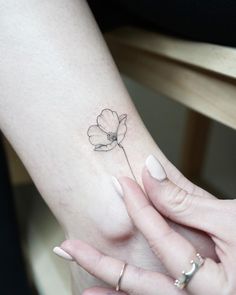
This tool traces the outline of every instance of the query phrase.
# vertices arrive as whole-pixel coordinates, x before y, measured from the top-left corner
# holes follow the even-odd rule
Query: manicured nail
[[[118,194],[122,197],[123,197],[124,193],[123,195],[123,190],[119,182],[116,177],[112,176],[111,179],[112,177],[112,182],[115,189]]]
[[[167,178],[167,176],[163,167],[157,158],[152,155],[149,155],[147,158],[145,163],[148,170],[152,177],[158,180],[158,181],[162,181]]]
[[[63,250],[62,248],[58,247],[54,247],[53,252],[60,257],[64,259],[69,261],[73,261],[74,260],[72,256]]]

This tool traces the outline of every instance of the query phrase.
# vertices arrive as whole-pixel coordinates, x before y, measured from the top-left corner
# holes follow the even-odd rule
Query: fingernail
[[[122,197],[123,197],[124,193],[123,195],[123,190],[119,182],[116,177],[112,176],[111,179],[112,177],[112,182],[115,189],[118,194]]]
[[[54,247],[53,252],[60,257],[64,259],[69,261],[73,261],[74,260],[72,256],[65,251],[60,247]]]
[[[148,170],[152,177],[158,180],[158,181],[162,181],[167,178],[167,176],[163,167],[157,158],[152,155],[149,155],[146,160],[145,164]]]

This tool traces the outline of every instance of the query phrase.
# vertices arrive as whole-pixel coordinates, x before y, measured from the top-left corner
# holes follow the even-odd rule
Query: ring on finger
[[[188,271],[182,271],[182,276],[181,274],[180,278],[175,280],[174,285],[180,289],[181,289],[185,288],[190,281],[196,273],[204,263],[205,259],[198,253],[197,252],[195,260],[191,260],[190,263],[192,266],[192,268]]]
[[[124,263],[120,272],[120,273],[117,284],[115,289],[117,292],[120,291],[120,287],[122,278],[124,274],[125,270],[127,264],[125,263]]]

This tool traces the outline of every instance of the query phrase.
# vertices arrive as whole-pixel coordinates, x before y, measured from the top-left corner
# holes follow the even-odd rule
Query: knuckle
[[[168,208],[170,211],[170,213],[181,214],[187,214],[190,208],[191,208],[193,197],[184,190],[176,186],[172,186],[171,188],[167,189],[166,194],[168,196],[167,200],[167,204]]]

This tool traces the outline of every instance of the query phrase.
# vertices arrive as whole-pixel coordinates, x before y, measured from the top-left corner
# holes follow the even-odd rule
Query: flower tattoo
[[[121,143],[124,140],[127,130],[126,122],[127,118],[127,114],[123,114],[118,116],[117,112],[113,111],[110,109],[103,109],[101,113],[97,118],[97,124],[90,126],[87,132],[88,137],[91,144],[94,145],[94,151],[109,151],[117,147],[121,148],[124,154],[132,175],[136,182],[136,178],[134,174],[126,153],[125,149]]]

